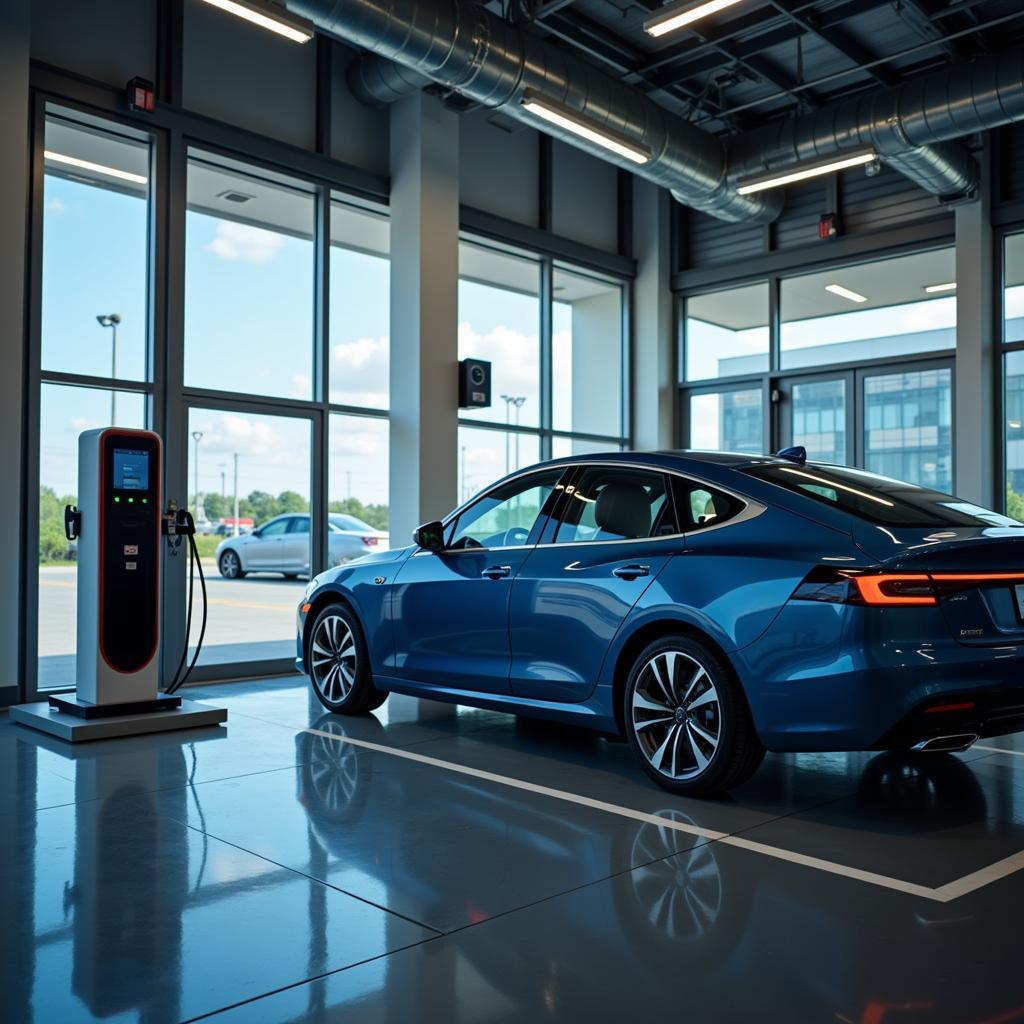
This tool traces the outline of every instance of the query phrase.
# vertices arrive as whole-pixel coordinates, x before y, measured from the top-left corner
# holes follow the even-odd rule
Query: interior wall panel
[[[31,16],[31,52],[32,58],[114,86],[121,86],[137,75],[153,80],[156,76],[156,0],[33,0]]]
[[[460,115],[460,203],[531,226],[537,226],[539,211],[538,135],[535,131],[491,110],[479,109]]]
[[[295,44],[204,3],[185,3],[184,11],[183,104],[185,108],[310,150],[315,146],[316,48],[313,43]]]
[[[390,171],[390,145],[389,136],[390,110],[386,105],[376,108],[365,105],[354,97],[347,86],[346,76],[348,67],[357,54],[355,50],[335,42],[332,61],[333,83],[331,106],[331,156],[341,161],[368,171],[387,176]]]
[[[552,229],[556,233],[607,251],[616,251],[618,243],[617,196],[617,167],[557,140],[552,147],[553,176]]]

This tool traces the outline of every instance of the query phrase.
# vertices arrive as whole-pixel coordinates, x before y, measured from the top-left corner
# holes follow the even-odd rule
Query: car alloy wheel
[[[357,667],[357,646],[352,630],[341,615],[334,613],[322,617],[311,640],[310,649],[311,673],[314,684],[326,701],[333,705],[341,703],[349,696],[356,681]]]
[[[223,577],[229,579],[235,579],[239,577],[241,568],[239,557],[234,551],[228,550],[221,555],[220,562],[220,572]]]
[[[673,782],[694,779],[706,771],[717,751],[722,737],[722,717],[718,690],[706,668],[690,654],[672,649],[657,652],[641,669],[631,699],[632,727],[642,754],[654,770]]]

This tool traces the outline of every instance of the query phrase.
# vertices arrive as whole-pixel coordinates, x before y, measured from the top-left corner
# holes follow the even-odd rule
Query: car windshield
[[[374,533],[374,529],[368,524],[352,516],[344,514],[331,514],[329,517],[329,525],[334,532],[351,531]]]
[[[741,471],[817,502],[834,507],[878,525],[893,527],[1022,527],[1021,522],[943,493],[856,469],[834,466],[761,464]]]

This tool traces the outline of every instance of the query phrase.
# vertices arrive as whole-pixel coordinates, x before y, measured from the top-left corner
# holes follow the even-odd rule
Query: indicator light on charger
[[[114,502],[116,503],[120,503],[120,496],[115,496],[114,498]]]

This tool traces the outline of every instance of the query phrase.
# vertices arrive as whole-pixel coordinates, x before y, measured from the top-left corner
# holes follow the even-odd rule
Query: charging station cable
[[[188,595],[186,621],[186,633],[182,653],[172,681],[164,690],[164,694],[173,695],[183,686],[190,676],[198,660],[205,635],[208,613],[208,599],[205,578],[195,538],[195,524],[192,515],[185,509],[180,508],[172,500],[163,514],[163,533],[168,538],[169,552],[174,557],[179,553],[183,538],[187,538],[189,547]],[[186,670],[185,665],[188,658],[188,649],[191,632],[195,573],[198,568],[202,598],[202,610],[200,631],[195,650]]]

